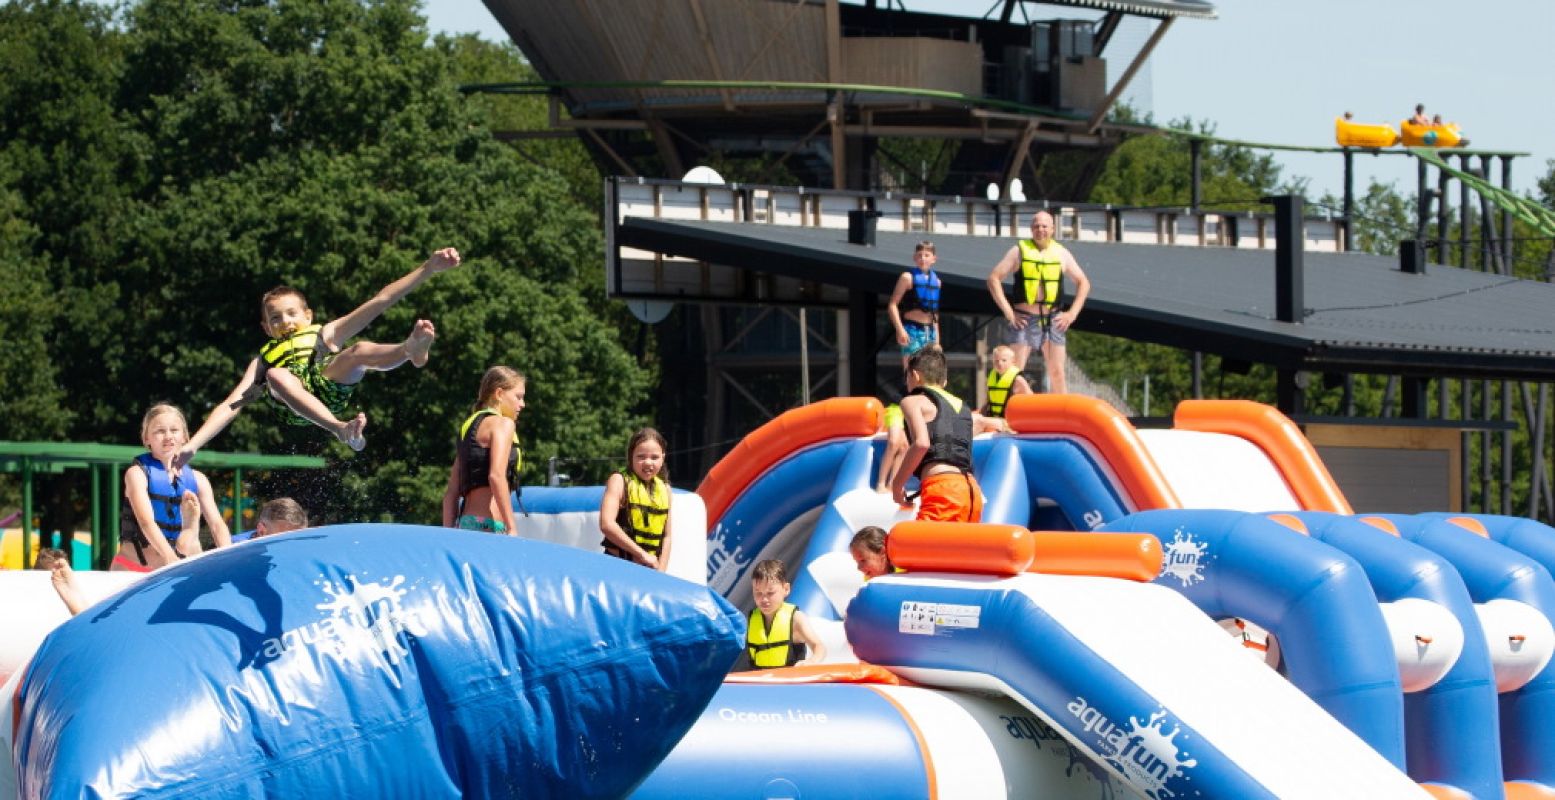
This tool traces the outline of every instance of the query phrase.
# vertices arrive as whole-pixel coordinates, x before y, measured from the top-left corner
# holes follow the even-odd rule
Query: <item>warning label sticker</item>
[[[906,634],[934,635],[942,628],[962,628],[973,629],[979,627],[981,607],[977,606],[910,601],[903,601],[899,617],[899,632]]]

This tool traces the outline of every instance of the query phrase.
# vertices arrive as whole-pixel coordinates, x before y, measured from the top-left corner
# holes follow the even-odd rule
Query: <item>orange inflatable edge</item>
[[[784,458],[805,447],[835,438],[871,436],[878,431],[883,408],[877,398],[842,397],[824,400],[787,411],[749,434],[712,468],[696,490],[706,506],[708,526],[710,531],[735,499],[762,474]]]
[[[1183,400],[1173,413],[1175,429],[1232,435],[1251,442],[1270,458],[1304,509],[1350,515],[1353,510],[1309,440],[1289,418],[1270,406],[1246,400]]]
[[[1013,431],[1023,434],[1047,434],[1071,436],[1084,440],[1096,449],[1118,479],[1138,510],[1181,508],[1180,502],[1129,421],[1124,416],[1102,400],[1082,395],[1030,394],[1011,398],[1006,410],[1006,419]]]
[[[852,663],[831,663],[784,667],[731,673],[725,678],[724,683],[759,684],[798,684],[831,683],[913,685],[884,667],[863,662]]]

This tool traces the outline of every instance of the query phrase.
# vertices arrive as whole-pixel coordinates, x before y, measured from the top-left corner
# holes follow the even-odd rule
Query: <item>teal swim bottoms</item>
[[[472,515],[462,515],[458,520],[457,525],[458,529],[504,534],[508,532],[506,526],[499,520]]]

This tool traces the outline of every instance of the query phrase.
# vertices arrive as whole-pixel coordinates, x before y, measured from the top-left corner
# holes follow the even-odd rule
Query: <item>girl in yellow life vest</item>
[[[866,526],[858,530],[850,542],[849,551],[855,562],[858,569],[866,581],[876,577],[901,571],[892,564],[887,553],[887,530],[877,526]]]
[[[627,448],[629,468],[611,475],[607,480],[600,508],[599,526],[604,537],[602,544],[606,554],[633,561],[662,572],[667,569],[670,556],[669,524],[671,492],[664,463],[667,447],[664,437],[652,427],[645,427],[633,434]]]
[[[992,350],[993,365],[987,379],[987,416],[1002,418],[1010,398],[1019,395],[1033,393],[1015,362],[1015,355],[1013,349],[1006,345],[999,345]]]
[[[804,613],[786,600],[791,588],[784,563],[776,559],[767,559],[757,563],[752,572],[752,593],[756,605],[748,618],[747,641],[747,655],[753,668],[762,669],[818,663],[822,663],[826,655],[825,647]]]
[[[461,424],[456,445],[456,456],[443,499],[442,520],[444,526],[516,536],[511,493],[517,482],[521,456],[516,430],[516,418],[525,406],[526,377],[506,366],[493,366],[483,375],[474,412]]]

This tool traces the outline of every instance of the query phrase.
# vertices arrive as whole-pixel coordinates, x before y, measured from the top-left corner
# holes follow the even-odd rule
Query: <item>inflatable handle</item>
[[[1272,461],[1304,509],[1350,515],[1353,510],[1312,445],[1293,422],[1271,406],[1244,400],[1185,400],[1178,405],[1174,414],[1174,429],[1226,434],[1245,439],[1260,448]]]
[[[1079,575],[1120,578],[1140,582],[1150,582],[1160,574],[1164,556],[1159,539],[1148,533],[1111,533],[1037,532],[1035,536],[1035,558],[1028,571],[1048,574]]]
[[[1014,576],[1028,571],[1035,556],[1035,535],[1021,526],[974,523],[918,522],[900,522],[892,528],[887,538],[887,556],[895,566],[910,571],[933,571]]]
[[[1089,396],[1069,394],[1028,394],[1010,398],[1006,410],[1006,419],[1013,431],[1023,434],[1065,435],[1083,439],[1093,447],[1116,474],[1135,510],[1181,508],[1180,502],[1128,419],[1103,401]]]
[[[697,489],[706,506],[708,527],[712,530],[737,497],[759,477],[779,461],[806,447],[835,438],[872,436],[878,431],[884,409],[877,399],[870,397],[836,397],[789,410],[747,436],[712,468]]]

